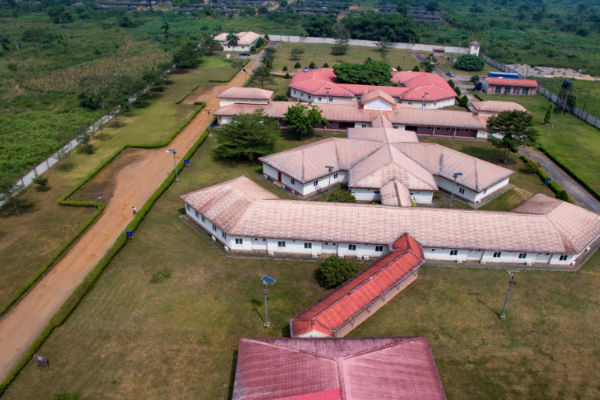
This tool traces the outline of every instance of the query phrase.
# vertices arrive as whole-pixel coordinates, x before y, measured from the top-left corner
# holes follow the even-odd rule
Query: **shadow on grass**
[[[16,198],[11,200],[4,205],[0,210],[0,218],[4,218],[21,215],[27,213],[35,211],[34,203],[27,199],[20,198]]]
[[[233,391],[234,387],[236,370],[238,354],[238,350],[234,350],[232,358],[231,369],[230,374],[229,387],[228,400],[232,400],[233,396]]]
[[[482,305],[489,310],[489,312],[496,316],[497,317],[499,317],[500,313],[495,309],[490,306],[479,297],[479,293],[475,292],[476,293],[469,293],[469,295],[474,296],[476,296],[476,299],[478,303]]]
[[[261,322],[265,322],[264,316],[261,312],[261,307],[265,306],[264,305],[263,302],[253,297],[250,301],[252,308],[253,312],[257,315]]]

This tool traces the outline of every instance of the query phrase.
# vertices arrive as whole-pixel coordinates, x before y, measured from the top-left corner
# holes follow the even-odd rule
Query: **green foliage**
[[[328,197],[327,201],[332,202],[352,203],[356,203],[356,199],[354,195],[349,191],[342,188],[336,188],[336,189],[332,191]]]
[[[435,58],[432,54],[430,54],[420,63],[423,67],[425,71],[425,72],[432,73],[435,68],[436,59]]]
[[[90,155],[94,153],[95,153],[96,150],[94,145],[90,143],[84,143],[78,146],[78,153]]]
[[[175,50],[173,54],[173,62],[178,68],[183,69],[192,69],[197,67],[201,61],[200,52],[195,41],[190,41],[186,42]]]
[[[261,88],[264,87],[265,83],[272,82],[272,77],[270,73],[271,72],[270,68],[263,64],[259,65],[256,69],[255,67],[253,81],[256,81]]]
[[[550,105],[549,105],[545,115],[544,118],[544,125],[550,124],[552,115],[553,108],[553,104],[552,104]]]
[[[334,16],[326,16],[317,14],[308,17],[304,19],[302,24],[309,36],[318,37],[331,37],[335,35],[336,22]]]
[[[465,54],[467,55],[462,55],[458,57],[454,65],[456,69],[467,71],[479,71],[483,70],[485,64],[478,56],[470,54]]]
[[[285,64],[282,68],[282,71],[288,71],[288,69],[286,65]]]
[[[322,287],[326,289],[333,289],[344,283],[358,273],[358,266],[346,259],[333,255],[320,262],[318,268],[315,273],[315,278]]]
[[[504,111],[496,116],[490,117],[487,124],[488,131],[492,134],[504,135],[501,139],[497,138],[491,134],[488,139],[494,146],[505,149],[504,160],[504,164],[508,159],[510,151],[516,152],[519,146],[534,143],[537,137],[537,133],[533,126],[533,116],[527,112],[519,111]]]
[[[80,82],[80,89],[78,94],[78,98],[81,106],[93,110],[101,108],[105,109],[110,108],[123,103],[134,93],[142,89],[146,84],[142,79],[127,75],[113,76],[88,75],[82,78]]]
[[[341,20],[347,31],[350,32],[353,38],[379,41],[400,42],[418,41],[419,38],[418,29],[413,20],[396,13],[388,15],[373,12],[363,13],[351,12]]]
[[[420,70],[418,65],[417,65],[413,67],[412,71],[417,72],[421,71]]]
[[[40,176],[37,176],[32,179],[32,183],[36,184],[36,189],[39,191],[45,191],[50,188],[47,186],[48,182],[48,179],[44,177]]]
[[[479,81],[480,83],[480,79],[479,75],[475,74],[477,75],[473,75],[470,79],[470,83],[471,82],[474,84],[478,83]]]
[[[371,85],[390,85],[391,75],[389,65],[384,62],[368,59],[362,64],[356,64],[345,62],[334,66],[334,72],[336,76],[341,82]]]
[[[301,64],[298,62],[297,62],[294,64],[294,68],[301,68]]]
[[[287,96],[282,94],[278,94],[274,96],[273,100],[276,101],[287,101]]]
[[[308,105],[299,103],[289,107],[283,119],[287,129],[291,131],[298,140],[305,138],[313,134],[315,127],[319,125],[327,125],[328,121],[322,117],[321,110],[316,106],[312,104]]]
[[[150,280],[150,283],[154,283],[154,284],[166,282],[171,277],[172,273],[172,271],[168,269],[163,269],[155,272],[152,276]]]
[[[347,42],[345,43],[337,43],[332,46],[331,51],[331,55],[335,55],[337,56],[346,54],[348,50],[348,46]]]
[[[279,123],[274,119],[263,115],[262,110],[251,114],[245,114],[233,116],[231,122],[214,131],[219,145],[215,150],[215,154],[220,158],[233,159],[253,160],[259,157],[273,152],[274,145],[279,135]]]
[[[461,89],[457,86],[456,86],[453,88],[457,95],[460,96],[462,94]]]
[[[329,68],[329,65],[326,61],[322,66],[322,68]]]
[[[237,46],[239,42],[239,38],[237,34],[232,32],[229,32],[226,38],[228,48],[229,47],[235,47]]]
[[[461,97],[458,97],[458,102],[461,107],[469,108],[468,107],[468,97],[465,95]]]
[[[289,59],[293,61],[299,60],[302,54],[304,54],[304,49],[301,47],[292,47],[290,51],[290,55]]]
[[[63,5],[58,4],[47,8],[47,12],[51,19],[52,23],[57,24],[62,24],[69,23],[73,22],[73,16],[70,11]]]
[[[315,68],[316,65],[315,64],[312,60],[309,64],[309,68],[311,69]]]

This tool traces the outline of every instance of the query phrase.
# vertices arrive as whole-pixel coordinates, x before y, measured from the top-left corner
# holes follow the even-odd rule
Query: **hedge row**
[[[142,207],[132,221],[126,228],[125,232],[121,233],[115,242],[99,262],[77,287],[58,311],[51,319],[38,338],[23,355],[17,364],[0,384],[0,397],[4,393],[7,388],[32,358],[33,354],[40,348],[56,327],[61,326],[77,307],[85,296],[93,287],[105,269],[119,252],[126,244],[128,240],[126,235],[126,231],[134,231],[136,230],[152,207],[161,196],[170,186],[176,177],[173,171],[165,180]],[[199,139],[185,155],[176,167],[179,173],[185,166],[184,160],[190,158],[204,142],[208,136],[208,130],[206,130]]]
[[[574,172],[551,153],[543,147],[539,146],[538,148],[556,164],[566,172],[574,179],[586,189],[598,200],[600,200],[600,192],[593,188],[577,175]]]
[[[535,171],[543,182],[546,183],[546,181],[549,177],[541,168],[539,164],[522,155],[520,158],[523,160],[530,170]],[[556,196],[559,199],[570,202],[573,202],[566,191],[559,186],[555,181],[551,180],[547,185],[552,191]]]
[[[160,148],[166,146],[184,127],[205,107],[205,103],[202,103],[200,108],[193,113],[180,128],[176,129],[173,134],[162,143],[157,144],[136,146],[124,145],[104,160],[95,168],[91,171],[76,185],[66,193],[59,197],[58,204],[63,206],[80,207],[95,207],[97,210],[84,224],[59,250],[51,260],[40,268],[33,276],[17,289],[8,302],[3,305],[0,309],[0,317],[6,313],[66,252],[71,246],[97,219],[104,209],[105,205],[101,202],[87,201],[67,200],[71,197],[125,150],[129,148]]]

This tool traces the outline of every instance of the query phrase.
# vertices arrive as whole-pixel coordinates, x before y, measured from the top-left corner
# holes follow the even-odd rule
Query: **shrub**
[[[461,89],[459,87],[455,86],[454,89],[458,96],[459,96],[463,93],[461,93]]]
[[[274,96],[273,100],[276,101],[287,101],[287,97],[286,95],[278,94]]]
[[[330,193],[328,200],[330,202],[356,203],[356,199],[354,195],[349,191],[341,188],[337,188]]]
[[[329,68],[329,65],[326,61],[322,66],[322,68]]]
[[[89,143],[82,143],[78,148],[78,152],[82,154],[86,154],[90,155],[94,153],[96,149],[95,148],[93,144]]]
[[[354,276],[359,271],[356,265],[348,260],[334,255],[332,255],[319,263],[319,268],[315,271],[315,276],[318,282],[323,288],[328,289],[335,288]]]
[[[309,68],[312,69],[316,66],[314,62],[311,61],[309,65]]]
[[[282,67],[282,71],[287,71],[288,69],[286,65],[285,65]]]
[[[288,78],[290,78],[290,74],[286,72],[285,76],[284,74],[284,78],[290,79]]]
[[[152,276],[150,280],[150,283],[162,283],[166,281],[170,278],[172,274],[171,270],[167,269],[163,269],[163,270],[156,271]]]
[[[48,179],[44,177],[40,176],[36,176],[36,177],[32,179],[32,183],[36,184],[36,190],[41,191],[46,191],[50,189],[50,187],[46,185],[48,184]]]
[[[301,64],[298,62],[297,62],[294,64],[294,68],[301,68]]]
[[[413,67],[412,71],[417,72],[419,72],[419,67],[418,65],[414,67]]]
[[[459,56],[454,66],[457,69],[467,71],[481,71],[484,67],[484,62],[478,56],[470,54]]]

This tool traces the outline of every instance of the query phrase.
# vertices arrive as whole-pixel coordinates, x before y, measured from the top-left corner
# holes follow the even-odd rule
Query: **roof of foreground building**
[[[408,276],[423,264],[424,258],[421,246],[409,234],[404,234],[389,246],[390,252],[371,265],[326,296],[291,319],[290,324],[292,337],[297,337],[314,331],[335,338],[339,329],[352,322],[355,317],[383,295],[398,285]]]
[[[425,337],[384,337],[380,338],[308,339],[278,338],[244,338],[240,340],[233,393],[233,400],[368,400],[377,399],[400,400],[442,400],[446,398],[429,345]]]
[[[239,100],[269,100],[272,98],[274,91],[259,88],[245,87],[231,87],[218,94],[216,98]]]
[[[518,111],[527,112],[527,109],[520,104],[515,102],[505,101],[476,101],[472,103],[473,107],[479,112],[487,112],[500,113],[506,111]]]
[[[180,196],[184,201],[230,235],[246,237],[346,243],[358,243],[384,245],[392,242],[406,231],[424,247],[433,248],[468,249],[521,252],[545,252],[559,254],[575,254],[581,252],[600,235],[600,215],[569,203],[540,194],[536,195],[511,212],[419,207],[397,207],[381,205],[284,200],[245,177],[233,179]]]
[[[489,85],[496,86],[513,86],[520,87],[537,88],[539,83],[535,80],[521,79],[514,79],[494,78],[488,77],[487,80]]]

